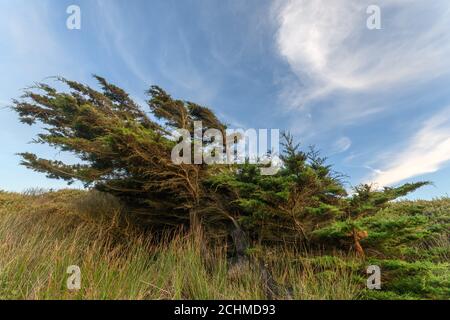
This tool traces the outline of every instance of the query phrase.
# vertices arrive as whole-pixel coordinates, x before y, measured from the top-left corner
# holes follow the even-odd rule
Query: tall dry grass
[[[178,235],[173,239],[155,243],[125,222],[124,210],[115,199],[101,193],[70,190],[54,192],[30,191],[25,194],[8,193],[0,192],[0,299],[262,299],[266,298],[260,270],[249,266],[234,273],[230,272],[224,248],[218,247],[207,252],[201,249],[201,237],[192,235]],[[352,271],[338,265],[330,265],[322,269],[309,262],[309,256],[294,256],[288,251],[282,251],[273,259],[268,259],[268,266],[280,288],[276,298],[283,299],[356,299],[361,289]],[[69,265],[78,265],[81,270],[81,289],[73,291],[67,289],[66,283],[68,276],[66,270]]]

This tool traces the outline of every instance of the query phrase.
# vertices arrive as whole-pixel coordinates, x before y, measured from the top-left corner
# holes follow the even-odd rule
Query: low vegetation
[[[14,298],[207,298],[330,299],[379,298],[448,298],[449,199],[426,202],[394,202],[429,182],[408,183],[395,187],[377,188],[369,184],[358,185],[350,193],[342,175],[336,172],[314,148],[302,150],[289,133],[283,133],[279,170],[271,176],[263,174],[265,164],[227,161],[212,165],[191,162],[200,143],[206,153],[202,156],[232,159],[236,156],[236,146],[244,137],[232,138],[232,144],[223,146],[216,138],[206,138],[206,130],[213,129],[228,141],[227,128],[210,109],[188,101],[175,99],[159,87],[153,86],[148,90],[147,112],[133,101],[126,92],[96,75],[100,90],[62,78],[57,79],[65,88],[60,91],[42,82],[27,90],[12,106],[22,123],[38,126],[41,131],[34,140],[75,156],[79,161],[67,163],[25,152],[21,153],[23,165],[50,178],[82,182],[88,191],[41,192],[34,190],[24,194],[1,193],[2,295]],[[64,287],[66,265],[79,265],[84,272],[83,290],[69,293]],[[380,266],[383,272],[383,291],[365,291],[366,268],[370,263]],[[189,148],[178,149],[179,139],[186,140]],[[179,163],[173,159],[174,149],[183,161]],[[196,132],[195,126],[200,120],[203,132]],[[267,159],[274,159],[271,150],[267,150]]]
[[[226,244],[210,246],[203,252],[202,237],[180,231],[163,239],[152,239],[150,234],[127,224],[121,203],[110,195],[94,191],[65,190],[54,192],[31,190],[23,194],[0,192],[0,298],[5,299],[263,299],[268,298],[262,270],[251,264],[235,269],[227,253]],[[264,258],[264,262],[277,284],[277,292],[269,298],[284,299],[448,299],[450,295],[449,244],[448,237],[450,198],[432,201],[400,202],[392,204],[382,212],[380,220],[368,219],[364,223],[376,224],[378,232],[365,240],[368,246],[376,243],[383,234],[402,223],[421,231],[419,236],[407,245],[400,245],[405,239],[390,237],[392,245],[382,252],[367,250],[371,258],[364,260],[347,251],[328,252],[318,249],[293,250],[289,247],[274,249],[255,248]],[[379,264],[382,271],[382,291],[366,289],[366,267],[370,264]],[[71,265],[78,265],[81,269],[82,281],[80,290],[68,290],[66,284],[68,276],[66,268]],[[421,217],[420,223],[412,222]]]

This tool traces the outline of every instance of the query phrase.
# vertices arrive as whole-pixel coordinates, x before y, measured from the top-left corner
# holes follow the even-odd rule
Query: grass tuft
[[[0,192],[0,299],[262,299],[266,298],[260,269],[248,266],[234,273],[229,267],[225,248],[219,247],[204,251],[201,236],[184,235],[180,234],[173,239],[155,243],[125,222],[123,209],[116,200],[107,195],[92,191],[63,190],[58,192],[30,191],[23,194]],[[268,259],[268,266],[280,287],[276,299],[357,299],[362,285],[354,278],[354,271],[341,265],[318,267],[306,256],[300,257],[286,251],[281,253],[275,260]],[[68,276],[67,267],[77,265],[81,270],[81,289],[76,291],[68,290],[66,284]]]

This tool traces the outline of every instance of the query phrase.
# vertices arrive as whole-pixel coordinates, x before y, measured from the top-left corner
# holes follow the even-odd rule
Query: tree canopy
[[[347,226],[341,237],[348,238],[358,253],[364,254],[360,241],[365,238],[370,230],[359,230],[356,222],[361,216],[374,215],[390,201],[407,194],[427,183],[423,182],[378,190],[369,185],[356,186],[352,195],[348,195],[341,175],[335,173],[314,148],[303,152],[290,134],[283,134],[282,169],[274,175],[261,175],[261,165],[247,163],[211,166],[204,164],[174,163],[171,158],[171,151],[177,143],[172,134],[174,130],[185,129],[194,137],[194,121],[202,121],[203,130],[214,129],[224,132],[226,127],[210,109],[188,101],[174,99],[160,87],[152,86],[148,91],[147,112],[130,98],[127,92],[96,75],[100,90],[62,78],[57,79],[67,86],[67,90],[59,91],[45,83],[39,83],[25,91],[22,97],[14,102],[13,108],[19,115],[21,122],[31,125],[39,125],[43,130],[33,141],[75,154],[80,161],[75,164],[67,164],[57,160],[43,159],[32,153],[21,153],[22,164],[29,168],[46,174],[49,178],[62,179],[69,183],[78,180],[88,187],[112,194],[122,200],[129,209],[131,219],[144,227],[159,228],[186,226],[201,226],[218,234],[226,235],[236,228],[243,230],[255,243],[274,243],[282,241],[308,243],[315,242],[326,243],[336,223]]]

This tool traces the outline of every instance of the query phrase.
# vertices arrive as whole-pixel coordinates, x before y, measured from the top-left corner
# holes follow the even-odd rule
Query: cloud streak
[[[276,46],[279,54],[287,63],[293,75],[282,89],[280,96],[290,113],[294,132],[306,137],[330,135],[327,139],[351,125],[361,125],[363,121],[375,121],[378,116],[383,118],[383,127],[393,125],[386,116],[404,116],[405,111],[410,119],[416,105],[413,97],[438,96],[440,88],[424,91],[435,79],[447,79],[450,73],[450,4],[447,0],[425,1],[401,0],[378,1],[368,0],[291,0],[277,2],[274,8],[277,25]],[[431,115],[418,131],[411,133],[406,143],[398,143],[404,146],[385,158],[379,158],[374,169],[366,167],[372,172],[364,181],[374,181],[381,186],[388,186],[424,174],[436,172],[450,161],[450,107],[436,114],[437,105],[427,105]],[[381,30],[368,30],[366,23],[369,16],[366,11],[371,4],[378,4],[381,9]],[[346,150],[351,145],[343,139],[334,143],[335,150]],[[295,109],[301,111],[294,116]],[[381,138],[386,133],[380,133]]]
[[[389,186],[409,178],[424,174],[435,172],[450,162],[450,106],[433,116],[424,123],[419,131],[413,136],[404,149],[383,160],[391,165],[379,170],[375,170],[375,174],[368,180],[373,181],[380,186]]]
[[[351,139],[347,137],[341,137],[335,142],[333,148],[333,154],[342,153],[346,151],[351,148],[352,143]]]
[[[426,80],[450,71],[450,5],[447,0],[437,0],[432,3],[406,0],[381,1],[381,12],[382,30],[369,30],[366,26],[367,15],[366,10],[373,0],[337,0],[333,1],[321,0],[292,0],[287,2],[278,9],[278,24],[277,45],[280,55],[286,60],[293,71],[301,81],[301,94],[293,94],[291,103],[298,106],[328,95],[337,90],[345,90],[351,92],[375,91],[400,85],[416,79]]]
[[[128,48],[132,47],[128,41],[129,39],[123,30],[126,30],[125,23],[122,18],[123,14],[117,6],[113,3],[102,0],[96,0],[99,16],[99,20],[98,25],[102,31],[100,34],[104,35],[101,38],[106,48],[109,48],[110,41],[112,42],[114,50],[137,79],[147,84],[151,84],[153,81],[148,74],[142,71],[141,67],[136,60],[134,53]]]

